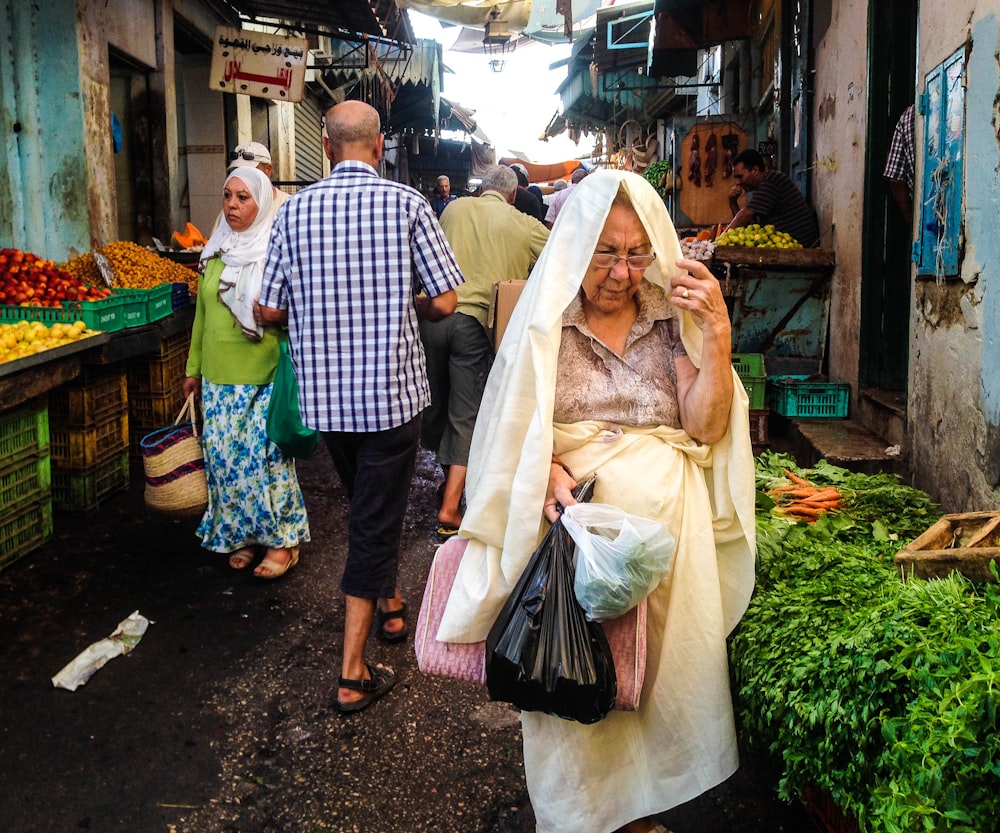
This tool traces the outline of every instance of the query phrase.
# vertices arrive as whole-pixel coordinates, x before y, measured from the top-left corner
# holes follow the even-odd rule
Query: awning
[[[568,160],[561,162],[549,164],[539,164],[533,163],[519,155],[501,157],[498,164],[510,165],[516,163],[523,165],[527,171],[528,178],[530,183],[549,183],[559,179],[569,179],[573,171],[581,167],[582,163],[578,160]]]
[[[363,35],[379,39],[393,40],[411,44],[414,38],[408,18],[393,0],[226,0],[228,5],[250,20],[257,21],[282,21],[299,30],[325,34],[335,39],[350,39],[350,35]]]

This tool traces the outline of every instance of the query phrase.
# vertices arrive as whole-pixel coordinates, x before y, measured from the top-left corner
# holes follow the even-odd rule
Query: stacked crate
[[[733,366],[740,378],[749,398],[751,443],[756,447],[766,446],[768,442],[768,421],[769,409],[765,406],[766,388],[766,373],[763,353],[733,353],[732,358]]]
[[[59,387],[49,393],[49,403],[52,467],[52,495],[55,508],[74,511],[89,511],[98,507],[102,499],[111,494],[126,489],[129,484],[129,466],[128,447],[129,431],[126,374],[122,369],[85,370],[82,379]]]
[[[47,541],[53,534],[49,425],[46,400],[42,397],[0,415],[0,570]]]
[[[837,383],[817,380],[813,377],[800,375],[789,375],[775,378],[768,382],[768,403],[777,413],[788,418],[801,420],[824,419],[844,419],[848,416],[850,392],[850,385],[846,383]]]
[[[184,405],[183,385],[190,341],[190,331],[185,331],[163,339],[156,354],[129,360],[127,366],[129,405],[131,428],[129,443],[130,456],[135,460],[141,460],[141,440],[145,435],[173,423]]]

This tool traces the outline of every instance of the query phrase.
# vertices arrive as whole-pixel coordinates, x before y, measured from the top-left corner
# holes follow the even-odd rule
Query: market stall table
[[[821,373],[826,346],[832,274],[835,263],[834,251],[819,248],[793,249],[717,246],[714,251],[712,269],[719,279],[730,310],[734,353],[764,353],[767,375],[803,374],[809,375]]]

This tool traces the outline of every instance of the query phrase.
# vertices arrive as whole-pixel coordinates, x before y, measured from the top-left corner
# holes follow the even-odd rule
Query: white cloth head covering
[[[681,253],[678,237],[660,196],[642,176],[624,171],[596,170],[575,186],[556,220],[547,243],[516,305],[486,385],[472,439],[466,487],[467,509],[459,534],[470,540],[436,638],[449,642],[474,642],[483,639],[536,546],[553,450],[553,407],[563,311],[578,292],[618,190],[625,190],[645,229],[658,259],[643,273],[646,279],[669,290]],[[712,447],[712,462],[705,475],[716,511],[713,522],[718,551],[720,592],[726,631],[731,630],[745,611],[754,585],[754,480],[746,394],[734,370],[734,393],[729,425],[736,427]],[[689,358],[697,367],[701,365],[702,333],[688,313],[680,312],[680,334]]]
[[[264,329],[257,325],[253,316],[253,304],[259,294],[262,281],[262,273],[272,227],[273,188],[269,177],[257,168],[238,167],[226,177],[224,188],[234,179],[240,179],[247,187],[258,206],[257,215],[249,227],[243,232],[235,232],[223,218],[203,249],[201,257],[202,264],[217,255],[221,256],[224,266],[220,279],[219,299],[230,311],[246,336],[253,341],[260,341]]]

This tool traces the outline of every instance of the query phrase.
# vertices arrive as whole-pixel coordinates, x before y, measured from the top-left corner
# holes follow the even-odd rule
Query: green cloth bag
[[[298,386],[294,368],[287,341],[283,338],[280,343],[280,354],[271,393],[266,420],[266,428],[268,436],[281,450],[287,456],[298,458],[308,458],[315,452],[319,441],[319,432],[304,426],[300,414],[298,400]]]

